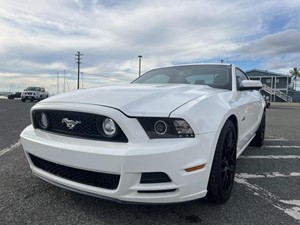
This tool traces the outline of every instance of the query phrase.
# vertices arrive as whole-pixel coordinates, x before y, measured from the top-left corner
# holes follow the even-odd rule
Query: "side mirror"
[[[239,89],[240,91],[247,90],[260,90],[262,87],[262,83],[260,81],[252,80],[243,80]]]

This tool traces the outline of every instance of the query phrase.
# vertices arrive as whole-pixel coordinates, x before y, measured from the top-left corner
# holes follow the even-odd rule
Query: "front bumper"
[[[23,99],[26,100],[39,100],[39,96],[37,95],[24,95],[20,97]]]
[[[23,147],[33,173],[39,177],[53,184],[72,190],[91,195],[107,198],[112,198],[121,201],[148,203],[166,203],[188,201],[206,196],[206,191],[213,154],[215,134],[211,133],[199,135],[191,139],[186,139],[150,140],[146,143],[142,144],[105,142],[66,137],[54,134],[50,134],[29,126],[21,133],[21,139]],[[43,159],[57,164],[89,171],[103,173],[120,175],[120,180],[116,190],[111,190],[92,186],[76,182],[54,175],[35,166],[29,156],[29,153]],[[140,184],[141,174],[146,172],[165,172],[170,178],[172,182],[162,183]],[[183,169],[195,166],[200,164],[207,164],[203,169],[188,173]]]
[[[205,196],[207,192],[207,187],[211,165],[218,136],[216,132],[196,134],[194,138],[149,139],[137,119],[127,117],[119,111],[111,108],[97,106],[97,112],[102,115],[108,115],[117,122],[128,138],[128,143],[111,142],[71,137],[44,131],[39,129],[34,129],[32,125],[28,126],[21,134],[21,141],[32,172],[37,176],[55,185],[78,192],[94,196],[111,199],[124,202],[147,203],[168,203],[188,201],[200,198]],[[36,166],[30,157],[30,155],[36,156],[42,160],[61,166],[61,168],[68,167],[81,170],[120,176],[119,177],[118,185],[113,189],[104,188],[79,182],[62,177]],[[160,182],[145,183],[141,182],[142,173],[158,173],[164,173],[170,178],[170,182],[158,183]],[[84,109],[81,105],[72,104],[72,109],[81,111],[92,112],[95,110],[95,106],[86,105]],[[201,164],[205,164],[204,168],[191,172],[186,172],[184,169],[194,167]],[[42,107],[49,109],[59,107],[45,104],[37,104],[34,109]],[[60,108],[61,110],[70,109],[69,104],[63,104]]]

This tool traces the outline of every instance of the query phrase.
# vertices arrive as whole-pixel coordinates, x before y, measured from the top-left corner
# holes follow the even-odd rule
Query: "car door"
[[[43,100],[45,97],[45,89],[43,88],[41,88],[41,94]]]
[[[239,137],[238,150],[242,150],[243,148],[249,141],[256,131],[259,121],[258,116],[259,118],[260,105],[260,101],[259,92],[254,90],[245,90],[241,91],[240,88],[242,80],[247,80],[248,78],[245,73],[240,70],[237,67],[235,72],[236,76],[237,94],[235,103],[237,107],[237,111],[239,119]]]

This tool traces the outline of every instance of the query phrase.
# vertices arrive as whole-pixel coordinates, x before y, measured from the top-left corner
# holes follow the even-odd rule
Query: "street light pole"
[[[139,78],[141,74],[141,61],[142,55],[138,55],[139,61]]]

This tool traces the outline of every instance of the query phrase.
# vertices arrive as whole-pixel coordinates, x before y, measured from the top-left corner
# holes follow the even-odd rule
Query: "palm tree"
[[[292,68],[294,69],[290,70],[290,75],[291,73],[292,78],[294,78],[294,87],[296,91],[297,83],[297,78],[300,77],[300,72],[298,68]]]

